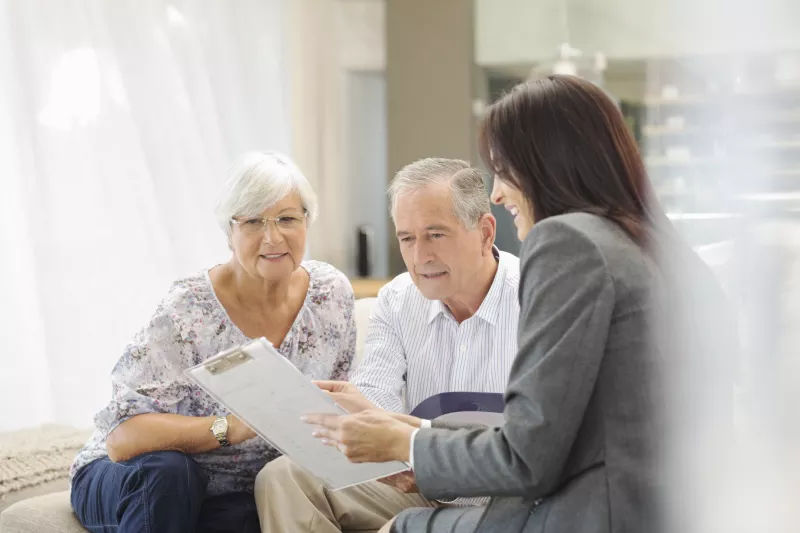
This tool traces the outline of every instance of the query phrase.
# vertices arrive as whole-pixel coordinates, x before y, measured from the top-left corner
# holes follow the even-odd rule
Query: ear
[[[491,254],[493,245],[494,245],[496,233],[496,219],[492,214],[488,213],[483,215],[479,221],[479,227],[481,234],[481,249],[484,254]]]

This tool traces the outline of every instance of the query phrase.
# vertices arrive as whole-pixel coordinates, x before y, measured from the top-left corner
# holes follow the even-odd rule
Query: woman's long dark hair
[[[586,212],[605,217],[619,224],[636,242],[645,247],[650,243],[653,231],[671,227],[656,199],[637,146],[618,107],[600,88],[588,81],[573,76],[553,75],[518,85],[490,107],[481,124],[480,139],[480,153],[485,163],[498,177],[521,191],[532,208],[534,221],[540,221],[552,216],[573,212]]]

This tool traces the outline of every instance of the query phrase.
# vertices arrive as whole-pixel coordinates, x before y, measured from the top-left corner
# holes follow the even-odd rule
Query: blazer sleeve
[[[604,352],[615,301],[614,286],[603,255],[592,240],[562,220],[550,219],[537,224],[525,240],[522,251],[520,288],[521,310],[518,333],[518,353],[512,367],[505,396],[504,427],[488,429],[422,429],[416,434],[413,459],[417,484],[425,496],[432,499],[481,496],[544,496],[556,489],[594,387]]]

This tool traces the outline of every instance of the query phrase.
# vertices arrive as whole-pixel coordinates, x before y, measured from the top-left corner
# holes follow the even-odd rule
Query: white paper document
[[[264,339],[258,339],[239,347],[221,353],[186,371],[187,376],[282,453],[320,479],[329,489],[336,490],[384,477],[410,469],[410,465],[399,461],[384,463],[352,463],[336,448],[324,445],[312,435],[313,427],[301,421],[300,416],[313,413],[346,414],[345,410],[339,406],[323,391],[315,385]]]

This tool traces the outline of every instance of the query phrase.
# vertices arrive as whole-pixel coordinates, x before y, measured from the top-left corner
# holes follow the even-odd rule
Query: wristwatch
[[[221,416],[215,419],[210,428],[211,432],[218,441],[222,447],[226,447],[231,445],[227,439],[228,435],[228,429],[229,425],[228,422],[227,417]]]

